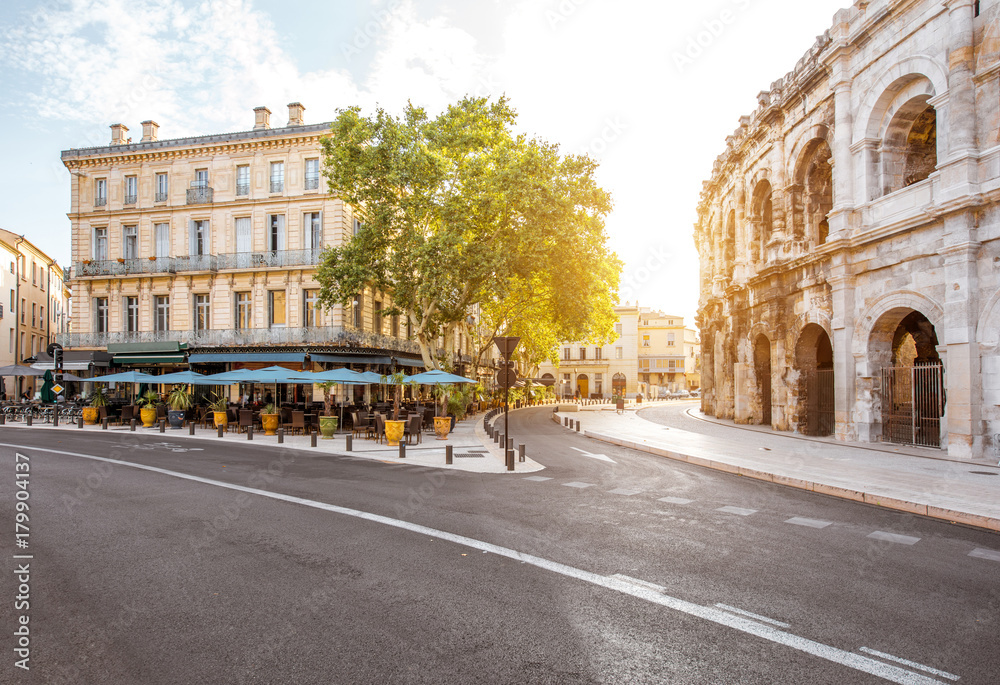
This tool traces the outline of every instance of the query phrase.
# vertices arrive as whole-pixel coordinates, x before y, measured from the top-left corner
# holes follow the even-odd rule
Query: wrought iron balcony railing
[[[270,193],[279,193],[283,192],[284,186],[283,181],[270,180]]]
[[[233,253],[218,255],[195,255],[112,260],[95,260],[75,263],[75,277],[103,277],[142,274],[173,273],[199,271],[214,271],[226,269],[257,269],[315,265],[319,264],[323,251],[322,247],[304,250],[297,250]]]
[[[94,205],[95,207],[100,206],[106,206],[107,202],[107,198],[105,197],[96,197],[94,200]]]
[[[244,196],[249,195],[250,186],[249,183],[236,183],[236,196]]]
[[[124,204],[128,205],[132,204],[136,204],[137,200],[137,195],[134,194],[130,195],[124,195]]]
[[[214,189],[211,187],[193,187],[186,190],[186,204],[197,204],[212,203],[214,200]]]
[[[84,333],[61,333],[56,336],[58,342],[66,348],[105,348],[110,344],[166,342],[186,342],[193,348],[236,346],[307,345],[323,345],[384,350],[419,354],[419,347],[416,342],[337,326],[302,328],[253,328],[249,329],[144,331],[136,332],[121,331]]]
[[[216,256],[218,269],[243,269],[284,267],[319,264],[322,248],[313,248],[315,249],[233,253]]]
[[[168,197],[168,193],[164,192],[156,192],[154,200],[156,202],[163,202],[167,201]]]
[[[306,177],[304,186],[305,190],[313,190],[319,188],[319,177]]]

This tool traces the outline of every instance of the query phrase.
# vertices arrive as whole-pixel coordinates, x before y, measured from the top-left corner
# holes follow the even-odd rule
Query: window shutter
[[[170,251],[169,224],[157,224],[156,231],[156,257],[161,258],[165,258],[169,256]]]
[[[203,236],[204,242],[204,254],[209,255],[213,253],[211,246],[211,234],[210,221],[207,220],[203,222],[204,228],[204,232]]]
[[[189,220],[189,255],[194,256],[197,254],[197,244],[196,225],[194,220]]]
[[[278,215],[277,219],[278,225],[277,224],[278,233],[276,250],[283,251],[286,249],[285,215]]]
[[[313,246],[312,235],[312,213],[303,214],[304,249],[311,250]]]
[[[322,238],[323,234],[323,213],[319,211],[318,216],[318,227],[317,234],[314,238],[313,243],[313,247],[317,249],[323,247],[323,242]]]

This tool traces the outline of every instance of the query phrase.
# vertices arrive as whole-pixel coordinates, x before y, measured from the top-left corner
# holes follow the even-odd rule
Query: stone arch
[[[994,292],[985,303],[976,329],[975,340],[981,347],[996,349],[1000,343],[1000,290]]]
[[[750,218],[751,231],[747,241],[750,252],[750,261],[757,263],[764,261],[766,254],[766,246],[770,239],[773,231],[773,189],[770,182],[764,177],[753,186],[754,190],[751,197]]]
[[[800,168],[810,147],[814,146],[816,141],[820,140],[829,142],[830,138],[829,127],[824,124],[817,124],[810,127],[796,138],[787,157],[788,167],[786,167],[786,177],[797,183],[801,175]]]
[[[937,111],[930,103],[928,94],[919,94],[902,102],[886,123],[880,149],[881,177],[881,190],[884,195],[927,179],[936,170],[938,157],[937,150]]]
[[[794,353],[794,368],[797,374],[794,385],[795,393],[792,399],[792,416],[800,432],[809,435],[831,435],[834,431],[834,366],[832,340],[828,329],[817,323],[808,323],[799,330]]]
[[[863,313],[855,327],[852,343],[855,352],[868,361],[869,373],[877,373],[877,367],[873,366],[871,343],[876,326],[886,313],[894,310],[898,312],[905,310],[917,311],[924,315],[937,330],[943,330],[944,318],[944,307],[936,301],[919,292],[904,290],[887,294],[875,300]]]
[[[832,151],[826,139],[817,137],[809,140],[801,148],[793,171],[791,191],[793,234],[794,238],[807,241],[814,245],[820,245],[825,243],[829,233],[828,216],[833,206],[833,178]]]
[[[994,18],[989,24],[985,30],[982,38],[977,47],[976,62],[976,72],[980,73],[997,63],[1000,59],[1000,20]]]
[[[737,231],[736,226],[736,212],[732,208],[726,215],[723,232],[723,239],[725,242],[724,257],[725,261],[725,271],[727,275],[732,276],[734,270],[736,258]]]
[[[760,417],[758,423],[769,426],[772,424],[772,365],[771,342],[769,337],[763,333],[759,333],[755,338],[751,338],[752,344],[753,362],[752,366],[755,379],[755,396],[751,401],[751,415]],[[754,404],[758,405],[760,411],[754,411]]]
[[[899,89],[913,81],[923,79],[928,80],[933,91],[931,95],[948,92],[948,69],[929,56],[917,55],[902,60],[887,68],[873,83],[857,111],[852,138],[854,144],[866,138],[878,138],[878,129],[888,107]]]

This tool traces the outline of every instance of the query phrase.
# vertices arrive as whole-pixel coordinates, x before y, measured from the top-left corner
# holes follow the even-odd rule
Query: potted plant
[[[156,407],[160,402],[160,395],[155,391],[150,389],[135,402],[140,408],[140,414],[143,427],[153,427],[156,422]]]
[[[260,416],[265,436],[272,436],[276,435],[277,430],[280,420],[280,415],[275,404],[269,403],[262,408]]]
[[[400,404],[401,396],[405,382],[406,376],[404,372],[400,371],[388,376],[383,376],[383,382],[388,382],[394,384],[393,407],[393,412],[392,419],[385,420],[385,435],[389,446],[398,446],[399,442],[403,437],[405,429],[405,421],[399,420]]]
[[[319,417],[320,432],[323,439],[332,439],[338,427],[338,418],[333,411],[333,395],[332,391],[336,384],[331,382],[319,384],[323,391],[324,407],[323,415]]]
[[[193,405],[193,398],[191,394],[187,392],[183,386],[175,386],[168,395],[167,403],[169,407],[168,416],[168,421],[173,429],[179,429],[183,427],[183,423],[186,411]]]
[[[89,406],[83,408],[82,414],[85,424],[90,425],[94,425],[98,423],[100,412],[100,407],[107,407],[107,397],[102,387],[94,391],[90,398],[90,402]]]
[[[214,425],[217,427],[221,426],[225,427],[228,422],[227,407],[228,409],[228,399],[225,397],[216,393],[208,405],[213,412]]]
[[[439,410],[439,415],[434,417],[434,429],[437,440],[446,440],[451,428],[451,417],[447,415],[441,416]],[[434,396],[442,401],[439,405],[444,405],[446,412],[449,401],[450,393],[453,389],[453,386],[437,385],[434,389]]]

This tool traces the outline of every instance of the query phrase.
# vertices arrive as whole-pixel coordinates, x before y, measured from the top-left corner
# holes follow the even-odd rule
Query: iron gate
[[[931,364],[909,367],[889,367],[881,370],[882,441],[931,447],[940,447],[941,418],[944,407],[943,380],[943,365]]]
[[[812,381],[809,396],[809,406],[808,435],[823,436],[833,435],[835,428],[834,380],[834,369],[820,369],[815,371],[815,375]]]

